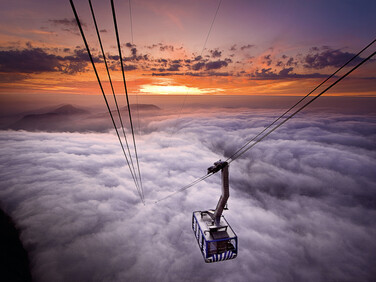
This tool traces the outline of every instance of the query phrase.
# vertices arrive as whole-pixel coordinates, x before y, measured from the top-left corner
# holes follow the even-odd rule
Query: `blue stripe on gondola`
[[[216,262],[220,261],[229,260],[234,258],[238,255],[237,254],[231,251],[226,251],[226,252],[218,254],[214,254],[207,258],[207,262]]]

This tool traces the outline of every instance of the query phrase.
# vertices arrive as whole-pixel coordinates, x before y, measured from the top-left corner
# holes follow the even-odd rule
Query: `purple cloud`
[[[284,68],[278,72],[272,70],[272,68],[262,68],[261,70],[257,70],[253,73],[250,75],[251,79],[267,80],[276,80],[281,79],[279,80],[290,79],[311,78],[325,78],[328,76],[326,75],[317,73],[305,74],[301,74],[293,73],[293,67],[288,67],[290,68]]]
[[[211,61],[205,64],[206,71],[207,70],[209,70],[220,69],[220,68],[228,66],[228,62],[225,60],[218,60],[216,61]]]
[[[316,51],[316,53],[311,53],[305,56],[303,60],[304,66],[305,68],[322,69],[326,67],[340,67],[354,56],[356,55],[348,52],[344,52],[338,49],[336,50],[331,49],[328,47],[323,47],[320,52],[318,48],[312,49],[312,51]],[[348,65],[354,65],[360,62],[361,58],[356,58]]]
[[[240,50],[243,51],[247,49],[249,49],[255,46],[256,45],[246,44],[248,45],[244,45],[240,47]]]
[[[222,56],[222,52],[217,49],[213,50],[208,51],[210,52],[212,58],[220,58]]]

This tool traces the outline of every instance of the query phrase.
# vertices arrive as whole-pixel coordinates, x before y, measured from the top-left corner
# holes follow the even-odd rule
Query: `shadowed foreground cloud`
[[[147,205],[143,207],[138,198],[114,133],[59,133],[2,131],[0,136],[1,150],[0,205],[10,214],[22,231],[21,238],[31,258],[33,278],[38,281],[308,281],[371,281],[376,275],[373,265],[376,259],[376,177],[373,170],[376,165],[375,140],[375,116],[329,114],[324,117],[313,113],[300,115],[230,166],[230,193],[229,210],[224,214],[239,237],[239,256],[236,260],[205,265],[191,230],[191,211],[214,208],[220,194],[219,175],[214,176],[187,191],[156,205],[152,204],[154,200],[162,197],[204,174],[206,167],[224,155],[228,156],[272,120],[271,111],[253,110],[183,117],[177,121],[173,118],[150,122],[143,136],[139,137],[140,164],[142,169]]]

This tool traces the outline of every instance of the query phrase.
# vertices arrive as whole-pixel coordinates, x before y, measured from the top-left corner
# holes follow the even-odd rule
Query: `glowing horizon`
[[[196,95],[214,93],[222,92],[224,90],[220,89],[201,89],[197,87],[178,86],[174,85],[151,85],[147,84],[142,86],[141,85],[140,92],[150,94],[167,95],[171,94],[172,95]]]

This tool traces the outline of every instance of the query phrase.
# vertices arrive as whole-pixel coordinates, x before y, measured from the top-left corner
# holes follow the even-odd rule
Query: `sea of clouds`
[[[147,121],[137,139],[146,205],[141,203],[114,131],[106,132],[54,132],[0,131],[0,207],[12,217],[21,232],[21,239],[30,257],[33,278],[37,281],[372,281],[376,275],[376,115],[303,113],[297,116],[230,165],[230,190],[229,209],[224,214],[239,238],[239,256],[234,260],[210,264],[204,262],[191,229],[192,211],[214,208],[220,196],[220,174],[215,175],[187,190],[156,204],[154,202],[205,174],[207,168],[220,158],[225,159],[272,121],[277,114],[270,110],[238,110],[212,111],[167,117]]]

